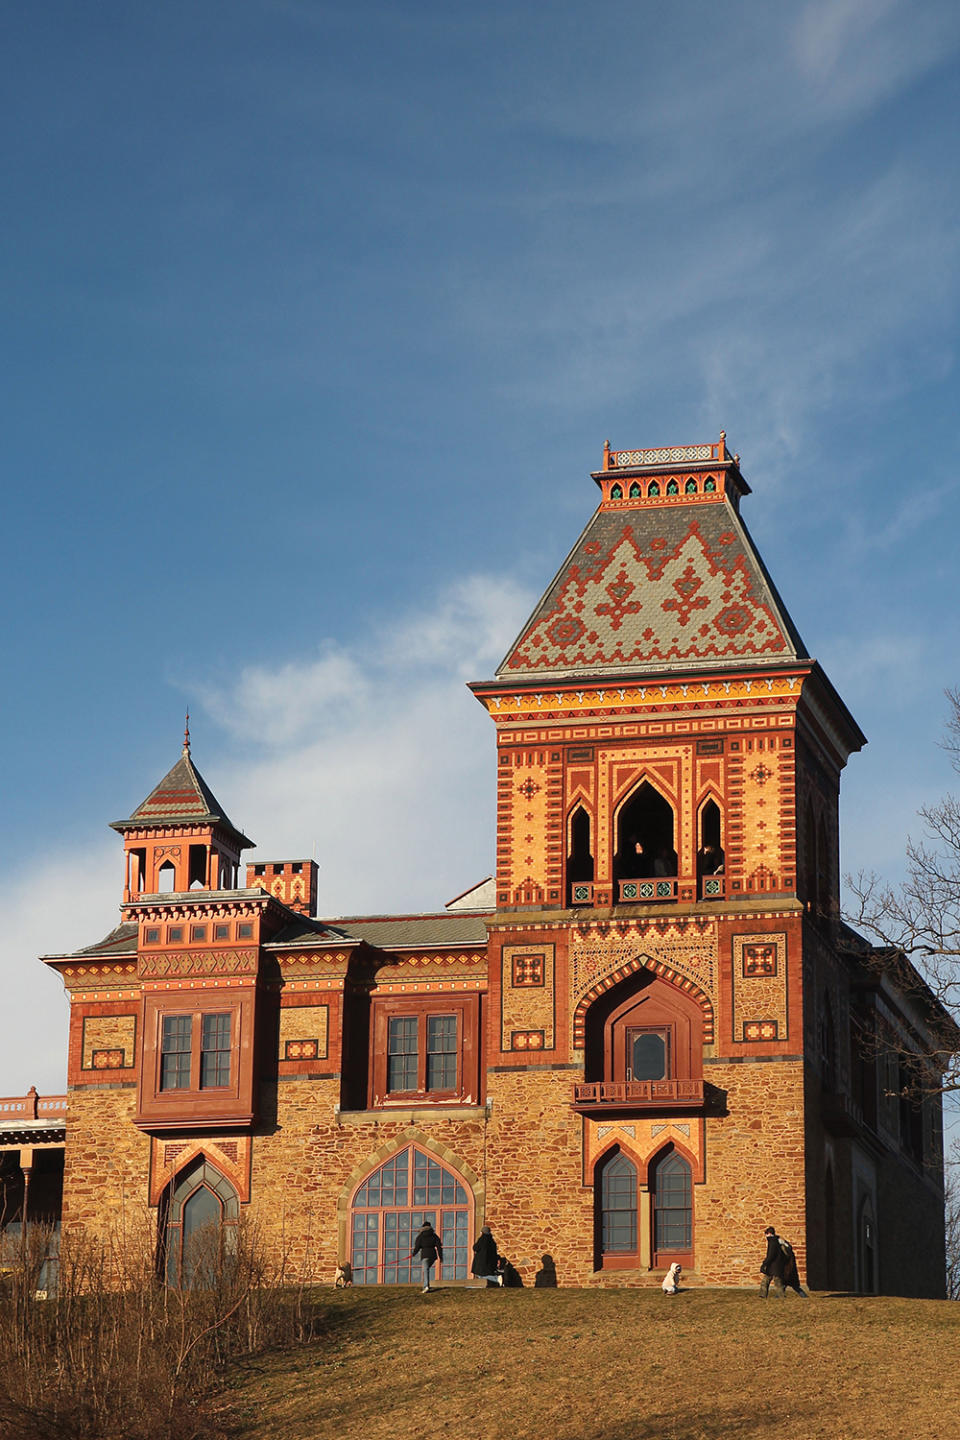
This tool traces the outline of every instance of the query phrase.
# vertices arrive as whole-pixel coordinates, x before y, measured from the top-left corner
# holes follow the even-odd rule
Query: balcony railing
[[[652,879],[636,879],[618,880],[617,885],[617,895],[619,903],[652,903],[677,900],[678,882],[676,878],[654,878]]]
[[[0,1122],[9,1122],[20,1123],[33,1120],[56,1120],[66,1118],[68,1095],[40,1096],[33,1087],[25,1096],[7,1097],[0,1097]]]
[[[700,891],[702,899],[724,899],[726,890],[725,876],[721,874],[703,875],[700,880]]]
[[[606,1081],[575,1084],[573,1103],[575,1109],[590,1112],[616,1108],[634,1110],[655,1110],[702,1107],[707,1101],[709,1088],[701,1078],[639,1081]]]

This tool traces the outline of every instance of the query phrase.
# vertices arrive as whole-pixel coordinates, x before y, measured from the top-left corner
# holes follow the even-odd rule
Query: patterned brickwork
[[[328,1005],[282,1006],[280,1013],[278,1058],[284,1060],[326,1058],[328,1051],[328,1029],[329,1009]]]
[[[505,1051],[520,1049],[553,1050],[555,1043],[555,947],[551,945],[508,946],[502,948],[502,983],[501,1049]],[[525,1038],[516,1044],[513,1032],[532,1032],[540,1039]],[[540,975],[539,983],[529,984],[528,979]]]
[[[165,1188],[200,1156],[204,1157],[231,1182],[242,1204],[250,1201],[250,1175],[252,1140],[249,1135],[239,1135],[232,1138],[217,1135],[169,1140],[154,1137],[151,1141],[150,1162],[150,1205],[158,1204]]]
[[[82,1069],[131,1068],[135,1065],[136,1049],[136,1017],[132,1015],[116,1015],[112,1016],[89,1016],[84,1019],[82,1033]],[[114,1063],[108,1064],[108,1059]]]
[[[516,905],[559,904],[561,899],[561,878],[563,861],[562,756],[561,751],[548,749],[519,750],[502,756],[498,777],[497,887],[499,903]]]
[[[733,989],[732,1038],[734,1042],[788,1039],[787,968],[787,937],[785,933],[737,935],[733,937]]]
[[[626,967],[664,967],[659,972],[690,982],[715,1004],[717,993],[717,929],[714,921],[705,920],[675,922],[669,920],[629,923],[606,927],[605,932],[598,927],[584,927],[573,931],[570,949],[570,980],[573,1005],[579,1005],[587,993]]]
[[[225,975],[247,975],[255,973],[258,967],[258,955],[256,949],[232,950],[206,949],[167,952],[141,951],[139,958],[139,976],[144,979],[161,979],[171,977],[183,977]]]

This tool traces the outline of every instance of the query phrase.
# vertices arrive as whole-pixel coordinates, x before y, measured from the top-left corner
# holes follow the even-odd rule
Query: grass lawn
[[[960,1438],[960,1303],[823,1296],[761,1301],[751,1292],[694,1289],[671,1299],[651,1290],[441,1290],[426,1297],[411,1288],[330,1291],[327,1334],[309,1348],[246,1362],[230,1375],[228,1398],[236,1404],[237,1440],[332,1440],[338,1436],[380,1440],[441,1435],[491,1440],[697,1440],[701,1437],[828,1437],[833,1440],[903,1437],[908,1440]]]

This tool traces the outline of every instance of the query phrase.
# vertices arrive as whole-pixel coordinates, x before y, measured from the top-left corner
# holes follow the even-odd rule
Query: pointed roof
[[[190,753],[189,742],[185,742],[180,759],[125,821],[112,822],[111,827],[120,832],[157,826],[196,825],[217,825],[231,833],[239,842],[239,849],[252,848],[253,843],[234,826],[194,764]]]
[[[790,663],[810,658],[739,515],[739,500],[749,489],[739,473],[738,457],[729,457],[722,442],[719,447],[681,447],[672,451],[605,452],[605,469],[594,476],[604,495],[601,503],[497,671],[498,679],[557,678],[565,675],[610,674]],[[713,451],[706,461],[700,458],[701,451]]]

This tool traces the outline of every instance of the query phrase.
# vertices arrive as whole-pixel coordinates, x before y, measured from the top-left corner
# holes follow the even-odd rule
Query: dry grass
[[[697,1440],[703,1437],[827,1437],[831,1440],[922,1439],[960,1434],[960,1305],[940,1302],[825,1296],[762,1302],[753,1293],[701,1290],[668,1299],[655,1291],[502,1291],[442,1290],[428,1297],[404,1289],[354,1290],[325,1296],[328,1333],[310,1348],[240,1363],[230,1377],[237,1440],[328,1440],[329,1436],[381,1440],[444,1435],[500,1440]]]

